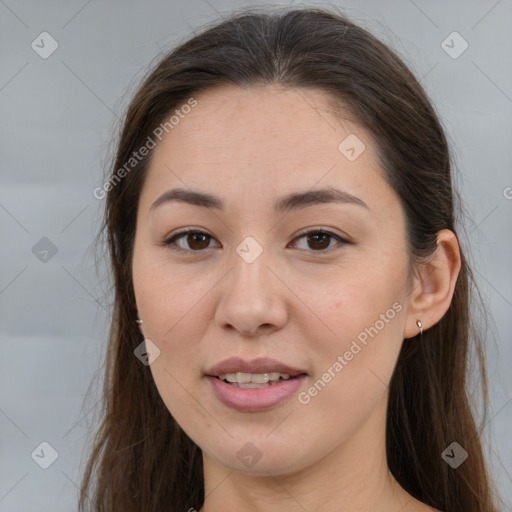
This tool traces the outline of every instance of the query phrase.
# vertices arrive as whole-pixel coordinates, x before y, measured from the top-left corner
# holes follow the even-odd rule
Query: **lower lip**
[[[273,408],[285,400],[297,391],[306,379],[306,375],[302,375],[288,380],[281,380],[276,384],[262,388],[257,388],[247,389],[234,387],[215,377],[207,376],[217,397],[224,405],[237,410],[245,412],[258,412]]]

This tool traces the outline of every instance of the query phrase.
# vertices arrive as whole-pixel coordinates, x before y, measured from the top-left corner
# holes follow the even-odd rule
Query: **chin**
[[[216,446],[207,450],[218,463],[234,471],[256,476],[283,475],[299,471],[308,466],[307,453],[302,453],[296,449],[299,444],[288,437],[284,443],[277,437],[272,443],[268,438],[268,430],[258,435],[231,438],[220,446]],[[314,453],[312,447],[310,452]]]

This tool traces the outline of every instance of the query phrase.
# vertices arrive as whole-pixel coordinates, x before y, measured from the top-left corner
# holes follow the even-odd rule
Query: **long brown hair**
[[[436,246],[436,234],[445,227],[456,233],[455,204],[449,148],[442,126],[423,88],[398,56],[366,30],[352,23],[336,9],[304,8],[253,8],[234,13],[220,23],[213,24],[166,55],[150,72],[134,96],[124,118],[117,150],[108,178],[104,222],[100,234],[106,233],[113,280],[114,299],[111,329],[106,357],[101,425],[96,433],[81,486],[79,509],[108,512],[155,512],[199,509],[204,501],[202,453],[170,415],[158,392],[149,369],[134,356],[134,350],[142,340],[136,321],[131,267],[138,201],[152,152],[133,161],[134,154],[159,132],[155,130],[171,113],[201,91],[224,83],[246,88],[270,83],[291,88],[318,88],[327,93],[333,104],[348,112],[374,136],[386,178],[399,197],[406,215],[408,248],[412,260],[430,255]],[[473,339],[484,400],[487,404],[485,361],[480,337],[474,336],[469,306],[473,279],[461,246],[462,265],[449,310],[439,322],[416,339],[404,342],[390,384],[386,431],[388,466],[396,479],[414,498],[445,512],[493,512],[497,511],[467,387],[469,343]],[[444,461],[440,454],[455,440],[468,454],[468,460],[455,470]]]

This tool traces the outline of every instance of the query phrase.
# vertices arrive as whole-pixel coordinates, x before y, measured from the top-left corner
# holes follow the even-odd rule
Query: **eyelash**
[[[198,253],[203,252],[207,249],[196,250],[188,249],[184,249],[176,245],[175,241],[191,234],[196,234],[205,235],[211,239],[214,238],[206,232],[194,229],[188,228],[174,234],[173,236],[163,241],[161,245],[169,248],[174,251],[186,253]],[[308,231],[301,232],[294,240],[297,240],[313,234],[323,234],[336,239],[339,243],[338,245],[349,244],[353,243],[336,234],[328,230],[316,228]],[[310,250],[309,252],[321,254],[330,253],[335,246],[329,248],[320,250]]]

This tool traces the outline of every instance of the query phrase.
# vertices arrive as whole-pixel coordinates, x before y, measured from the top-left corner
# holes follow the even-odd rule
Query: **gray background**
[[[95,423],[96,403],[101,382],[100,363],[105,345],[109,312],[104,267],[97,264],[91,244],[100,224],[102,203],[93,197],[93,189],[100,185],[115,125],[139,80],[152,61],[202,25],[248,3],[224,0],[156,1],[26,1],[0,0],[0,140],[1,156],[0,219],[1,230],[0,301],[1,336],[0,407],[0,511],[75,511],[86,440]],[[512,362],[512,272],[512,172],[512,58],[512,1],[370,1],[338,3],[353,20],[362,24],[396,49],[420,78],[439,112],[452,144],[458,171],[456,181],[465,203],[466,244],[470,249],[482,295],[492,315],[486,343],[492,402],[484,433],[492,470],[510,510],[512,506],[512,373],[509,369]],[[30,45],[45,30],[59,43],[56,51],[44,60]],[[441,43],[456,30],[470,46],[456,59],[444,50]],[[59,455],[53,464],[44,470],[35,461],[49,460],[50,450],[38,445],[47,441]],[[452,53],[462,49],[462,39],[448,40]],[[45,39],[44,52],[50,48],[49,39]],[[90,399],[83,401],[89,387]]]

